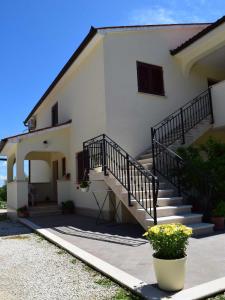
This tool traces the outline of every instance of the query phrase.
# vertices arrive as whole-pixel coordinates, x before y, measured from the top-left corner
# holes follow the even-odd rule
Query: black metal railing
[[[110,172],[121,184],[126,190],[128,194],[128,205],[132,206],[131,199],[135,199],[148,214],[154,219],[154,223],[157,224],[157,215],[156,210],[159,185],[158,179],[151,171],[144,168],[137,160],[132,157],[122,148],[105,134],[98,136],[83,143],[85,162],[85,169],[88,171],[100,167],[101,167],[105,176]]]
[[[182,144],[185,144],[185,134],[198,124],[204,119],[210,116],[211,118],[211,123],[215,123],[214,122],[211,93],[211,89],[209,88],[194,99],[189,102],[166,118],[162,121],[151,128],[152,149],[153,165],[153,175],[160,174],[163,176],[178,189],[178,193],[180,194],[182,189],[180,180],[179,179],[179,171],[183,166],[184,162],[183,159],[170,149],[168,147],[176,141],[180,140]]]
[[[212,104],[211,93],[211,89],[209,88],[198,96],[180,108],[163,120],[151,128],[152,140],[154,139],[166,146],[173,144],[177,140],[181,140],[184,145],[185,143],[185,134],[203,120],[209,116],[211,116],[211,122],[214,123]]]

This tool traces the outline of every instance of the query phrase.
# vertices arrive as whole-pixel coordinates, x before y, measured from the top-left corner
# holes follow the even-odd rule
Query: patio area
[[[95,256],[125,272],[155,287],[156,282],[152,262],[152,249],[146,240],[142,238],[143,230],[139,225],[131,224],[108,224],[97,225],[94,218],[75,215],[55,215],[57,216],[34,217],[29,219],[40,228],[45,228],[50,232]],[[216,234],[210,236],[198,238],[191,238],[188,250],[188,254],[187,273],[185,285],[185,289],[189,288],[223,277],[225,273],[225,260],[224,255],[225,243],[224,232]]]

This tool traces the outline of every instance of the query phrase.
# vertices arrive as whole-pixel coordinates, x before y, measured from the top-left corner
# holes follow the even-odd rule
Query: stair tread
[[[210,228],[214,227],[214,224],[210,223],[202,223],[204,222],[200,223],[188,224],[187,226],[194,229],[201,228]]]
[[[175,215],[160,217],[156,218],[158,219],[158,221],[168,220],[179,219],[188,218],[192,218],[196,217],[194,218],[202,217],[202,214],[192,213],[186,213],[188,214],[183,214]],[[151,219],[145,219],[148,220],[154,221]]]
[[[169,205],[167,206],[159,206],[155,209],[160,210],[175,209],[179,209],[190,208],[193,206],[191,205],[175,205],[171,206]],[[143,208],[138,208],[140,209],[136,209],[139,210],[146,210]],[[149,212],[150,208],[148,208],[148,210]],[[153,208],[150,209],[153,210]]]

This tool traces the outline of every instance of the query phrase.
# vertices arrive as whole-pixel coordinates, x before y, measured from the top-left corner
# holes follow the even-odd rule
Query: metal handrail
[[[184,161],[181,157],[168,147],[176,141],[181,139],[183,145],[185,142],[185,134],[204,119],[210,115],[212,124],[214,121],[213,110],[211,92],[211,88],[209,88],[203,92],[192,100],[190,101],[151,128],[152,151],[153,163],[153,174],[160,174],[166,178],[172,184],[177,187],[179,195],[181,192],[181,185],[178,177],[179,176],[170,171],[176,168],[179,170],[182,165],[183,165]]]
[[[105,176],[107,176],[109,172],[115,177],[128,192],[128,205],[132,207],[131,198],[132,196],[146,212],[151,217],[154,219],[154,223],[157,224],[157,216],[156,209],[159,185],[158,178],[150,170],[146,170],[139,162],[130,155],[120,146],[114,141],[106,135],[102,134],[83,143],[83,148],[86,154],[85,157],[85,169],[89,170],[101,166]]]

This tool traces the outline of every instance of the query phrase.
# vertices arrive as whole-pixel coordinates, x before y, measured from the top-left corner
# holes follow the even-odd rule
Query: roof
[[[30,118],[44,101],[66,72],[75,61],[82,52],[97,33],[99,29],[100,30],[121,29],[148,28],[162,27],[175,26],[187,26],[208,25],[212,23],[181,23],[179,24],[169,24],[139,25],[121,26],[117,26],[99,27],[97,28],[91,27],[89,32],[80,45],[72,55],[71,57],[61,70],[59,73],[50,85],[46,91],[31,111],[24,121],[24,124],[28,123],[27,122]]]
[[[7,137],[1,140],[0,141],[0,152],[2,151],[4,147],[8,140],[12,139],[13,138],[21,137],[22,136],[26,136],[30,134],[32,134],[43,131],[50,129],[55,128],[61,127],[69,124],[72,123],[72,120],[67,120],[69,121],[65,122],[59,124],[55,126],[50,126],[35,130],[33,130],[28,132],[15,135]]]
[[[223,17],[219,19],[215,22],[208,26],[198,33],[176,48],[170,51],[171,54],[174,55],[175,55],[192,44],[196,41],[198,40],[225,22],[225,16],[223,16]]]

